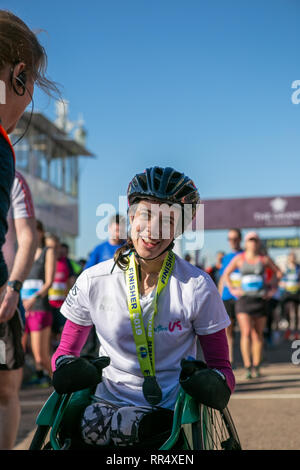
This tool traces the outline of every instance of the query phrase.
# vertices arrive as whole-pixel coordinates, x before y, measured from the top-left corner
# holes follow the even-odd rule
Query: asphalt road
[[[300,450],[299,420],[300,410],[300,366],[292,363],[292,355],[295,351],[292,347],[292,342],[285,340],[281,340],[280,344],[272,348],[265,347],[263,364],[261,369],[262,375],[259,379],[246,380],[244,370],[240,368],[234,371],[237,384],[235,392],[231,398],[229,407],[240,437],[243,449],[248,450]]]
[[[300,450],[299,418],[300,414],[300,366],[292,364],[291,357],[294,351],[291,347],[291,342],[283,339],[272,349],[266,346],[264,352],[264,360],[261,371],[263,375],[257,379],[245,380],[237,339],[236,346],[236,361],[237,367],[234,371],[237,383],[235,392],[231,398],[229,408],[235,423],[243,449],[248,450]],[[35,429],[35,419],[44,402],[52,392],[52,388],[42,389],[31,387],[22,389],[20,393],[22,416],[15,449],[20,450],[28,449]]]

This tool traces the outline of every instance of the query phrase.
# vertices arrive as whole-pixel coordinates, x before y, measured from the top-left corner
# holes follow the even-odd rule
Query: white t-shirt
[[[8,231],[7,231],[5,243],[2,248],[5,261],[7,265],[9,274],[11,272],[16,254],[17,242],[15,224],[15,219],[26,218],[30,218],[35,216],[31,193],[28,185],[23,175],[19,171],[15,171],[15,176],[11,192],[11,204],[7,215]]]
[[[149,406],[142,393],[143,376],[140,370],[127,303],[127,295],[125,273],[118,267],[110,274],[114,260],[108,260],[85,270],[78,278],[75,285],[70,291],[61,309],[61,313],[68,319],[75,323],[86,326],[94,324],[100,343],[100,356],[108,356],[111,360],[110,365],[103,370],[103,380],[97,387],[96,396],[115,404],[123,406],[128,405]],[[229,326],[230,320],[214,283],[208,274],[175,255],[175,264],[168,283],[158,298],[158,311],[154,323],[155,373],[163,394],[163,398],[159,406],[173,409],[179,389],[180,362],[182,358],[196,357],[196,335],[205,335],[214,333]],[[149,316],[154,311],[154,291],[150,295],[140,298],[144,322],[146,328]]]

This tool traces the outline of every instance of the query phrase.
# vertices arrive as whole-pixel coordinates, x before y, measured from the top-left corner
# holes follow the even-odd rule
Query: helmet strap
[[[137,252],[135,248],[132,248],[131,252],[134,252],[136,259],[137,257],[137,262],[141,259],[145,261],[151,261],[156,259],[166,252],[172,250],[175,244],[174,239],[172,241],[160,254],[153,258],[145,258],[140,256]],[[138,273],[139,279],[141,282],[141,270],[140,263],[138,262]]]
[[[144,258],[139,255],[134,247],[130,248],[126,254],[123,254],[123,256],[128,256],[132,253],[134,253],[137,261],[138,267],[138,275],[140,283],[142,279],[141,272],[141,267],[139,261],[141,259],[145,261],[151,261],[156,259],[162,255],[164,253],[173,249],[175,244],[174,239],[170,242],[170,243],[160,254],[153,258]],[[117,263],[115,260],[115,262],[111,270],[111,275]]]

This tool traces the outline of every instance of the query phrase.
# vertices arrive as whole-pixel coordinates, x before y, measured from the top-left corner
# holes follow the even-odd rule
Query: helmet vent
[[[186,196],[190,193],[192,192],[187,188],[183,188],[176,194],[176,198],[180,200]]]
[[[144,174],[140,176],[139,181],[140,185],[145,192],[147,189],[147,181],[146,174],[145,176]]]
[[[183,179],[181,174],[177,172],[174,172],[169,180],[166,188],[166,192],[169,193],[173,193],[176,188],[177,187],[181,184]]]
[[[160,181],[161,182],[159,178],[155,177],[153,183],[154,181],[154,188],[155,190],[159,190],[160,185]]]

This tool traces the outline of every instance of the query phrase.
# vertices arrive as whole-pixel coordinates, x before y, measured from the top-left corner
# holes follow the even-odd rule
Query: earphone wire
[[[28,130],[30,126],[33,114],[34,108],[34,102],[33,97],[24,83],[18,76],[17,78],[18,80],[25,89],[29,95],[31,99],[31,111],[27,125],[23,134],[11,145],[14,146],[22,140],[28,131]]]

